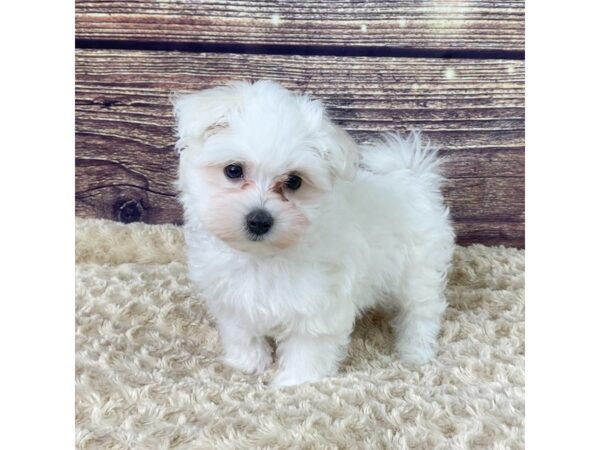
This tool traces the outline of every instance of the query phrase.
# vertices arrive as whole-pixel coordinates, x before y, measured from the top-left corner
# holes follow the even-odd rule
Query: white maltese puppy
[[[248,373],[262,373],[272,362],[272,350],[265,337],[275,338],[279,366],[274,385],[294,385],[334,375],[346,353],[355,320],[364,311],[377,305],[393,315],[397,354],[406,363],[424,364],[435,355],[437,335],[446,305],[444,291],[455,238],[440,190],[441,179],[435,152],[423,146],[418,133],[407,137],[387,136],[381,144],[360,147],[328,118],[321,102],[292,93],[273,81],[260,81],[253,84],[241,82],[174,98],[180,160],[178,187],[185,214],[185,232],[191,278],[216,321],[223,347],[223,362]]]

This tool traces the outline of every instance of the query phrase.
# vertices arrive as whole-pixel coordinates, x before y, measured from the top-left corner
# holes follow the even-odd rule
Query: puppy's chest
[[[227,263],[215,261],[204,264],[204,276],[194,278],[203,296],[210,306],[214,313],[218,314],[220,310],[240,316],[265,331],[270,330],[269,334],[278,334],[277,330],[284,328],[292,321],[318,314],[332,296],[334,288],[332,280],[322,268],[307,264],[291,265],[284,262],[264,263],[237,261],[232,260]]]

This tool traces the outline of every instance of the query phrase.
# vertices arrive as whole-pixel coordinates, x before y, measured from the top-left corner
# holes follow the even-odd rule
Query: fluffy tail
[[[429,181],[439,183],[444,179],[440,170],[443,159],[438,157],[437,149],[432,147],[429,142],[423,142],[419,131],[412,131],[406,138],[398,134],[385,134],[381,142],[372,145],[362,146],[361,151],[361,166],[371,173],[383,175],[398,171],[411,174]]]

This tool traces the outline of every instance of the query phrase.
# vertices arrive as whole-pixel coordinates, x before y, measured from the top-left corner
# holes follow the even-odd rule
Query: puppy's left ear
[[[345,180],[349,180],[353,178],[357,170],[359,159],[359,153],[358,146],[349,134],[340,127],[332,122],[328,117],[324,106],[319,100],[312,100],[305,96],[299,96],[297,99],[303,111],[308,124],[312,129],[317,131],[318,136],[316,146],[321,156],[328,164],[332,174],[337,178]]]
[[[328,161],[333,174],[337,177],[343,180],[350,180],[355,176],[359,161],[359,152],[357,144],[354,140],[347,132],[337,125],[332,122],[329,118],[324,117],[323,125],[326,137],[325,142],[325,156]]]

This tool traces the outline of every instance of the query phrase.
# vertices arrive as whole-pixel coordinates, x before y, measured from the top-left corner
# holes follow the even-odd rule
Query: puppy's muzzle
[[[263,209],[257,209],[250,212],[246,217],[246,226],[247,230],[251,237],[257,238],[265,234],[269,231],[273,224],[274,220],[271,214],[267,211]]]

